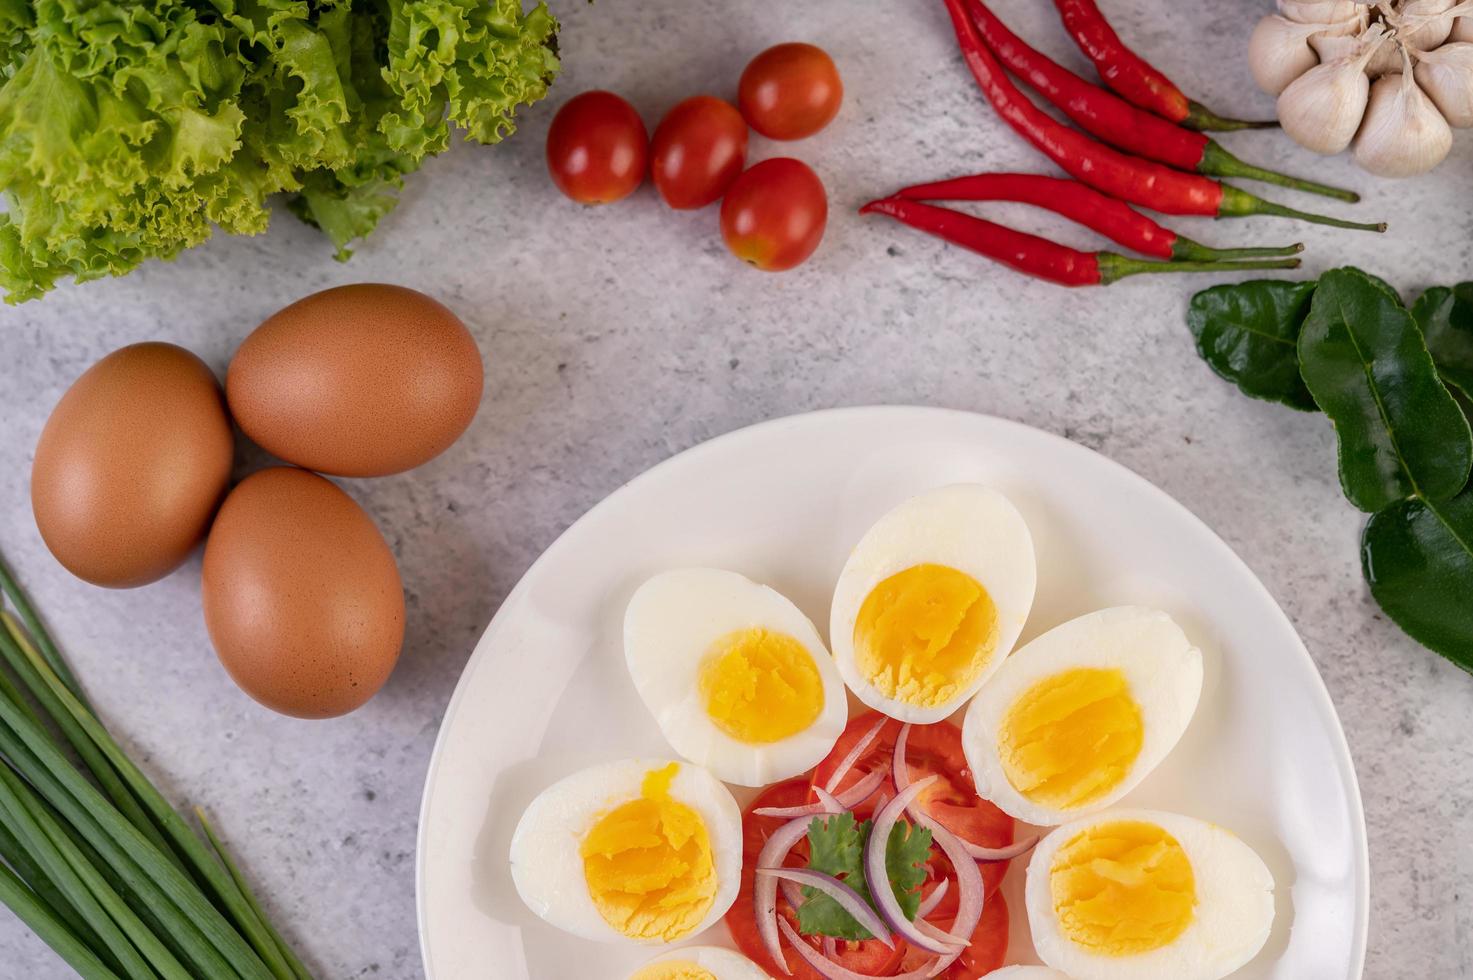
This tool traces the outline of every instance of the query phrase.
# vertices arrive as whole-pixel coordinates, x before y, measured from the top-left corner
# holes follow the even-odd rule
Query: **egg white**
[[[833,660],[811,621],[790,601],[776,591],[733,572],[706,568],[688,568],[663,572],[645,582],[630,600],[623,625],[626,663],[638,693],[674,751],[709,770],[725,782],[747,786],[762,786],[809,770],[831,750],[847,722],[847,703],[843,684]],[[697,683],[701,664],[714,642],[732,632],[760,627],[794,637],[811,655],[822,682],[823,704],[819,714],[807,728],[771,743],[746,743],[719,729],[708,714]]]
[[[513,881],[522,900],[536,915],[562,930],[589,940],[661,945],[657,940],[639,941],[623,935],[603,919],[589,894],[579,846],[598,818],[622,804],[640,797],[645,774],[668,766],[674,760],[630,759],[593,766],[568,776],[545,789],[531,802],[518,824],[510,845],[510,865]],[[686,935],[694,936],[714,923],[729,909],[739,889],[742,858],[741,810],[727,788],[703,768],[678,762],[679,768],[670,785],[670,796],[694,810],[704,821],[711,844],[717,889],[712,906],[700,924]]]
[[[1273,877],[1260,857],[1234,834],[1216,825],[1187,816],[1158,811],[1122,809],[1095,814],[1054,829],[1035,848],[1026,873],[1025,904],[1036,953],[1048,965],[1077,980],[1221,980],[1253,959],[1268,939],[1274,918]],[[1062,934],[1053,907],[1049,873],[1058,849],[1088,827],[1117,821],[1142,822],[1159,826],[1179,842],[1193,868],[1197,901],[1192,921],[1178,937],[1166,946],[1139,954],[1119,956],[1097,954],[1073,943]]]
[[[979,794],[1016,819],[1039,826],[1054,825],[1107,808],[1127,794],[1154,770],[1178,742],[1194,713],[1200,697],[1203,674],[1202,655],[1166,612],[1142,607],[1125,606],[1096,611],[1061,624],[1029,642],[1010,656],[967,708],[962,729],[963,748]],[[1116,668],[1124,672],[1131,695],[1139,707],[1143,728],[1141,750],[1123,780],[1103,797],[1084,806],[1062,810],[1027,800],[1009,781],[999,756],[999,733],[1002,722],[1017,699],[1036,684],[1059,673],[1076,668]]]
[[[958,484],[928,491],[905,501],[881,517],[858,541],[837,579],[831,612],[830,641],[843,683],[866,705],[905,722],[925,724],[945,719],[970,698],[1003,663],[1016,641],[1031,608],[1036,586],[1036,562],[1031,534],[1018,509],[1000,492],[980,485]],[[915,705],[885,695],[862,674],[855,659],[854,632],[860,608],[873,589],[885,579],[914,566],[927,563],[951,567],[972,577],[987,591],[996,609],[998,636],[990,661],[971,682],[946,701],[932,706]]]
[[[746,957],[730,949],[711,946],[692,946],[669,951],[647,961],[641,968],[667,962],[692,962],[715,975],[716,980],[771,980],[768,974]]]

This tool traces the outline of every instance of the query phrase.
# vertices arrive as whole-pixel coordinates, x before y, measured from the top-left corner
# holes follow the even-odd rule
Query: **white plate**
[[[611,495],[566,531],[530,569],[496,614],[465,669],[448,709],[427,776],[418,843],[418,912],[423,955],[430,980],[553,980],[621,978],[654,951],[575,940],[540,921],[519,902],[507,866],[508,841],[522,810],[541,789],[578,768],[619,757],[670,754],[627,677],[620,642],[623,607],[641,580],[664,568],[696,564],[730,568],[783,591],[817,624],[827,624],[830,590],[848,551],[875,518],[911,493],[952,482],[977,481],[1002,489],[1020,506],[1034,535],[1039,563],[1038,594],[1023,640],[1086,611],[1124,603],[1155,604],[1174,615],[1207,656],[1202,706],[1175,752],[1124,803],[1204,817],[1235,830],[1264,858],[1277,880],[1277,918],[1269,944],[1236,980],[1356,980],[1362,975],[1368,911],[1368,862],[1361,802],[1343,733],[1318,673],[1287,618],[1243,562],[1191,513],[1146,481],[1096,453],[1058,437],[1004,420],[936,409],[866,407],[793,417],[734,432],[672,458]],[[1022,862],[1016,862],[1006,885],[1014,914],[1011,961],[1034,962],[1017,894]],[[699,941],[730,945],[720,924]]]

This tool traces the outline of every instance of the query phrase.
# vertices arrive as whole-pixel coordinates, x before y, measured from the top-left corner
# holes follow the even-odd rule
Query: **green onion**
[[[0,610],[0,653],[21,678],[32,695],[62,732],[114,805],[170,859],[179,865],[179,860],[112,767],[72,717],[62,709],[54,694],[40,679],[34,670],[27,670],[21,665],[22,657],[39,658],[39,653],[29,641],[14,618],[7,612]]]
[[[32,634],[0,607],[0,899],[84,977],[132,977],[183,980],[199,975],[221,980],[310,980],[311,975],[267,919],[240,872],[200,812],[208,845],[193,831],[121,749],[91,709],[51,638],[7,569],[0,562],[0,587]],[[75,750],[83,768],[68,758],[63,745]],[[59,741],[48,726],[58,728],[66,741]]]
[[[21,920],[85,980],[119,980],[118,974],[112,970],[62,921],[9,869],[0,864],[0,902],[12,909]]]

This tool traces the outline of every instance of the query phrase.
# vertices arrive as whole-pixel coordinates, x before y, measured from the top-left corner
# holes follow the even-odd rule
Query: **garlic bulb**
[[[1248,50],[1249,66],[1256,83],[1265,93],[1277,95],[1294,80],[1316,65],[1320,59],[1308,43],[1311,36],[1322,30],[1322,25],[1297,23],[1281,16],[1266,15],[1257,24],[1250,38]]]
[[[1354,159],[1364,169],[1379,176],[1390,177],[1414,176],[1431,170],[1446,157],[1451,148],[1452,133],[1448,123],[1415,81],[1409,55],[1403,53],[1404,72],[1384,76],[1373,84],[1363,123],[1355,140]]]
[[[1458,0],[1412,0],[1397,10],[1393,23],[1397,28],[1398,41],[1417,50],[1428,50],[1440,46],[1448,37],[1452,29],[1454,18],[1447,13]]]
[[[1365,68],[1370,59],[1387,40],[1383,29],[1373,26],[1360,53],[1318,65],[1288,85],[1279,96],[1277,104],[1278,116],[1282,129],[1300,145],[1323,154],[1335,154],[1345,149],[1354,137],[1366,110],[1370,85]]]
[[[1473,128],[1473,43],[1454,42],[1430,51],[1419,53],[1413,77],[1451,127],[1458,128]]]
[[[1278,0],[1278,7],[1281,14],[1287,19],[1301,23],[1314,23],[1327,24],[1343,22],[1359,15],[1362,5],[1354,0]]]

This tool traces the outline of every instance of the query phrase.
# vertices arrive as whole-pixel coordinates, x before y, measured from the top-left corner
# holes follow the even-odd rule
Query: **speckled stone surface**
[[[614,488],[668,455],[747,423],[828,406],[913,402],[993,413],[1064,435],[1121,461],[1181,500],[1239,552],[1290,614],[1319,665],[1345,726],[1362,784],[1370,832],[1374,905],[1367,978],[1473,977],[1473,753],[1468,746],[1473,679],[1402,636],[1378,611],[1362,583],[1356,547],[1363,518],[1340,495],[1326,420],[1246,398],[1210,373],[1195,354],[1182,314],[1201,277],[1129,281],[1104,290],[1069,291],[1037,283],[853,210],[869,196],[904,183],[982,169],[1052,171],[980,103],[935,0],[726,4],[721,0],[559,1],[567,68],[552,102],[526,113],[520,134],[499,148],[458,146],[411,180],[400,207],[347,265],[335,263],[324,240],[282,212],[266,237],[216,240],[170,264],[153,264],[121,280],[63,288],[41,302],[0,310],[0,545],[38,597],[106,714],[175,799],[207,804],[280,921],[325,978],[409,978],[421,975],[414,914],[414,845],[420,790],[439,720],[462,665],[501,597],[563,528]],[[235,345],[272,310],[311,291],[354,280],[387,280],[423,289],[454,307],[478,336],[488,367],[486,403],[468,434],[443,456],[409,475],[345,484],[378,521],[399,558],[408,597],[407,649],[387,688],[364,709],[342,720],[306,723],[272,715],[235,690],[211,652],[199,612],[198,556],[173,577],[135,592],[104,592],[72,579],[46,553],[29,514],[27,482],[32,450],[50,407],[84,367],[121,344],[156,338],[187,345],[222,372]],[[543,172],[542,139],[556,102],[584,88],[609,87],[628,95],[652,126],[674,100],[701,91],[731,95],[744,60],[769,43],[797,38],[820,42],[836,55],[849,90],[839,122],[813,140],[784,147],[754,139],[753,158],[792,153],[813,163],[831,190],[832,222],[820,252],[801,270],[775,277],[744,268],[723,250],[714,211],[669,213],[648,188],[620,206],[585,211],[558,197]],[[1461,135],[1450,160],[1433,176],[1393,184],[1359,174],[1345,159],[1319,160],[1271,131],[1224,138],[1240,156],[1362,189],[1367,200],[1355,207],[1254,186],[1284,203],[1393,222],[1384,237],[1275,220],[1171,220],[1180,232],[1212,245],[1305,241],[1307,272],[1353,261],[1407,292],[1473,277],[1473,139]],[[1252,88],[1242,50],[1265,0],[1169,4],[1116,0],[1104,4],[1122,33],[1207,104],[1253,117],[1272,113],[1272,101]],[[994,9],[1041,49],[1084,69],[1043,0],[996,0]],[[62,977],[57,959],[6,915],[0,915],[0,975]],[[1022,227],[1099,248],[1092,236],[1025,208],[989,206],[987,212]]]

